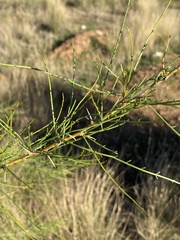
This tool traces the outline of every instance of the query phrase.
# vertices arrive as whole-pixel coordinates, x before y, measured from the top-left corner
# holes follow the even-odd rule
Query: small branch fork
[[[78,132],[74,134],[67,137],[62,141],[61,140],[53,143],[39,151],[37,151],[33,152],[28,150],[28,153],[22,156],[20,156],[20,157],[8,162],[8,163],[5,164],[0,166],[0,168],[4,170],[5,171],[7,167],[8,167],[15,164],[25,160],[28,158],[37,156],[43,153],[46,153],[53,149],[55,149],[57,147],[61,145],[61,143],[70,141],[70,140],[84,135],[85,131],[81,131],[79,132]]]
[[[98,125],[101,125],[101,123],[97,123],[93,121],[92,117],[88,109],[86,109],[90,120],[90,124],[82,130],[66,137],[65,139],[57,141],[42,149],[38,151],[30,151],[25,149],[27,153],[28,154],[26,154],[8,162],[8,163],[1,165],[0,164],[0,169],[3,169],[6,174],[6,169],[10,166],[14,165],[31,157],[34,157],[39,155],[43,153],[47,153],[51,150],[54,149],[59,146],[63,143],[67,142],[73,139],[84,136],[87,131],[89,128],[90,127],[94,126],[96,123],[98,128]],[[105,115],[103,120],[105,120],[113,115],[114,111],[113,113],[108,113],[110,114]]]
[[[6,174],[6,169],[10,166],[14,165],[31,157],[34,157],[39,155],[43,153],[47,153],[51,150],[54,149],[59,146],[63,143],[67,142],[73,139],[84,136],[89,128],[90,127],[95,126],[93,125],[97,124],[97,127],[103,123],[98,123],[94,122],[90,113],[88,109],[86,109],[90,120],[90,124],[82,130],[66,137],[64,140],[60,140],[55,142],[44,148],[38,151],[30,151],[25,149],[27,152],[27,154],[26,154],[8,162],[8,163],[1,165],[0,164],[0,169],[3,169]],[[105,115],[103,120],[105,120],[111,117],[115,112],[114,110],[113,112],[111,112],[106,115]]]

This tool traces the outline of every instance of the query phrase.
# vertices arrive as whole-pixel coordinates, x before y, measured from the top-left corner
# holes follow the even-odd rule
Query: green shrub
[[[34,123],[40,121],[43,126],[39,128],[33,128],[33,121],[28,124],[31,110],[20,114],[16,112],[15,105],[1,110],[0,128],[1,140],[1,175],[5,183],[1,183],[1,189],[2,196],[0,206],[2,218],[6,221],[1,225],[2,239],[15,239],[19,236],[23,239],[46,239],[99,239],[125,239],[125,218],[122,212],[123,203],[118,206],[117,189],[126,196],[146,215],[153,213],[147,210],[132,197],[123,185],[123,181],[119,182],[111,171],[104,163],[108,159],[157,178],[167,180],[175,184],[180,184],[178,180],[164,175],[135,165],[128,161],[122,160],[116,151],[103,144],[98,136],[123,126],[132,121],[126,118],[130,112],[149,107],[172,132],[179,137],[180,135],[176,128],[171,126],[158,112],[154,106],[161,105],[179,107],[180,100],[156,100],[155,93],[156,87],[165,82],[179,71],[178,58],[169,63],[165,64],[165,58],[168,47],[168,43],[164,50],[162,68],[152,76],[145,76],[134,83],[134,77],[138,71],[149,41],[168,8],[171,0],[155,23],[150,33],[146,38],[139,53],[135,57],[130,30],[126,27],[126,23],[131,1],[129,1],[116,43],[113,49],[109,63],[99,57],[96,58],[95,67],[96,79],[87,85],[77,80],[76,72],[77,68],[77,57],[74,49],[73,70],[73,77],[65,77],[57,73],[50,72],[43,54],[41,56],[44,67],[40,68],[35,65],[31,67],[23,65],[0,63],[1,67],[13,67],[17,69],[16,76],[21,77],[21,71],[29,76],[31,89],[23,82],[19,88],[23,89],[24,103],[31,107],[34,112]],[[123,33],[126,28],[128,32],[129,50],[129,60],[125,66],[123,64],[115,65]],[[68,83],[68,89],[65,93],[57,90],[59,80]],[[98,165],[103,171],[102,175],[91,169],[91,165]],[[41,74],[48,77],[47,84],[37,80]],[[21,131],[16,131],[14,126],[21,125],[21,121],[27,124],[25,130],[20,126]],[[149,233],[144,237],[142,230],[137,227],[137,232],[146,239],[151,235]],[[57,205],[59,196],[65,207],[61,209]],[[50,109],[47,115],[43,116],[44,108]],[[46,98],[44,106],[40,109],[41,100]],[[50,206],[50,214],[48,215],[46,207]],[[37,99],[33,99],[33,93],[37,93]],[[23,56],[21,60],[26,59],[26,51]],[[17,88],[17,96],[21,95]],[[138,120],[138,124],[145,122]],[[143,223],[148,226],[148,221]],[[92,194],[92,198],[86,199]],[[81,169],[80,174],[77,169]],[[16,230],[18,226],[20,231]],[[47,107],[49,102],[50,108]]]

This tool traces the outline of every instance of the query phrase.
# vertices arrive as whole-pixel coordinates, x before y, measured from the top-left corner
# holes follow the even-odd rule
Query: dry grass
[[[78,13],[78,8],[68,8],[62,1],[60,4],[58,0],[48,1],[39,1],[34,1],[30,4],[26,1],[10,1],[7,3],[2,4],[0,11],[1,13],[1,37],[0,41],[1,51],[1,61],[6,62],[11,62],[21,64],[34,64],[34,60],[36,57],[36,65],[38,65],[41,59],[37,57],[39,51],[46,53],[51,50],[54,43],[59,40],[63,40],[68,34],[76,33],[82,31],[81,26],[86,24],[87,30],[99,28],[108,29],[109,32],[107,40],[107,46],[113,47],[123,15],[120,15],[109,13],[108,9],[111,9],[110,1],[104,2],[104,6],[101,1],[96,4],[90,4],[87,0],[78,4],[79,8],[83,7],[85,3],[88,7],[88,11],[90,6],[93,10],[86,14],[86,12],[82,10]],[[133,6],[128,18],[127,25],[130,29],[133,39],[135,51],[138,52],[142,46],[144,40],[150,32],[155,21],[162,11],[162,7],[157,0],[153,0],[147,4],[147,1],[139,1],[133,2]],[[179,43],[178,24],[178,12],[174,9],[170,9],[168,14],[163,20],[154,38],[149,45],[149,51],[155,51],[160,50],[159,47],[163,48],[166,41],[166,37],[171,34],[172,36],[172,42]],[[129,40],[125,37],[123,45],[121,49],[121,64],[129,55],[129,44]],[[123,6],[116,6],[116,10],[124,8],[124,3]],[[117,3],[111,1],[112,5]],[[156,44],[158,40],[161,44]],[[95,18],[94,14],[98,15]]]
[[[146,218],[137,212],[136,213],[134,218],[137,231],[142,240],[147,240],[159,240],[157,239],[166,240],[171,239],[178,240],[180,231],[179,232],[180,216],[179,212],[180,208],[180,200],[178,192],[178,187],[156,179],[149,178],[147,184],[143,186],[140,194],[138,194],[138,201],[143,205],[143,200],[150,217]]]
[[[29,232],[38,239],[74,239],[82,240],[86,238],[87,240],[96,239],[98,240],[103,239],[111,240],[119,239],[123,239],[123,230],[125,222],[129,222],[122,213],[123,211],[122,207],[124,202],[124,197],[120,196],[119,192],[113,183],[109,180],[107,175],[102,172],[98,167],[91,167],[80,171],[76,171],[72,179],[51,180],[45,179],[43,180],[41,171],[41,179],[38,179],[38,174],[30,173],[35,176],[33,191],[25,190],[20,188],[13,191],[11,195],[14,202],[26,212],[27,216],[31,218],[42,230],[30,227],[28,219],[13,205],[6,199],[1,199],[5,207],[24,225],[25,225]],[[9,220],[3,215],[3,220],[0,227],[1,233],[1,239],[17,239],[18,235],[22,240],[27,238],[23,236],[23,232],[19,231],[14,223]]]
[[[75,171],[71,178],[63,177],[62,173],[57,178],[57,174],[50,177],[47,171],[39,170],[31,165],[27,166],[26,174],[22,171],[17,169],[16,174],[21,178],[25,177],[27,184],[30,180],[32,190],[20,186],[13,189],[16,184],[14,178],[8,177],[9,190],[1,183],[1,189],[4,189],[9,196],[12,197],[12,201],[5,198],[1,198],[1,202],[20,223],[26,227],[27,231],[39,240],[50,239],[97,240],[103,239],[112,240],[131,240],[135,239],[150,240],[159,240],[178,239],[179,214],[180,206],[179,196],[177,195],[178,187],[164,181],[152,178],[148,178],[147,183],[142,179],[141,186],[137,184],[134,187],[134,196],[149,213],[151,217],[147,218],[139,209],[126,206],[127,198],[124,197],[110,180],[106,174],[97,167],[90,167]],[[18,238],[23,239],[27,239],[23,232],[18,229],[14,222],[13,222],[3,214],[0,228],[2,240],[8,239],[13,240]],[[124,185],[124,173],[122,172],[116,179],[122,187]],[[107,170],[114,176],[114,170],[122,165],[114,165]],[[23,209],[26,214],[40,229],[32,225],[29,220],[19,209]],[[33,185],[29,178],[33,179]],[[166,166],[163,170],[167,171]]]
[[[161,13],[163,8],[162,3],[156,0],[148,1],[140,0],[138,1],[132,1],[132,8],[130,12],[127,20],[127,24],[126,24],[130,31],[132,36],[133,45],[134,51],[134,60],[140,52],[147,37],[151,31],[154,25]],[[156,51],[164,51],[169,35],[173,36],[171,37],[172,45],[178,45],[180,38],[178,26],[179,26],[179,14],[178,9],[169,9],[163,20],[159,26],[151,39],[145,52],[145,56],[149,57],[156,53]],[[127,31],[125,31],[123,37],[123,41],[121,45],[119,54],[120,58],[120,61],[125,62],[129,62],[130,58],[130,50],[129,35]],[[115,35],[119,26],[114,24],[114,29],[113,39],[108,40],[114,44],[115,39]]]

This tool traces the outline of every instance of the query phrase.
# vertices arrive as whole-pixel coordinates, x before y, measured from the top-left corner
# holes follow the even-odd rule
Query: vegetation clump
[[[12,19],[18,23],[25,10],[28,21],[21,21],[25,34],[18,27],[13,33],[9,24],[9,32],[3,33],[6,39],[0,41],[3,60],[0,64],[1,70],[0,83],[4,85],[0,91],[2,98],[0,117],[0,172],[1,176],[0,187],[0,206],[2,222],[0,229],[2,239],[109,239],[171,239],[178,239],[178,215],[179,203],[178,188],[180,183],[177,177],[179,156],[179,131],[178,120],[162,113],[169,111],[177,116],[180,101],[169,91],[166,97],[160,86],[178,88],[178,83],[172,83],[177,80],[180,67],[179,56],[169,56],[168,52],[171,48],[171,36],[164,36],[162,41],[153,38],[173,0],[170,0],[153,22],[148,34],[144,32],[145,40],[139,39],[141,34],[131,31],[134,23],[139,24],[139,14],[146,7],[145,1],[128,1],[126,8],[123,1],[123,18],[116,8],[116,1],[106,1],[105,5],[99,3],[102,9],[101,15],[97,10],[95,3],[90,6],[88,1],[59,3],[55,0],[43,2],[39,0],[31,4],[27,1],[19,3],[12,1],[9,7],[4,3],[0,10],[3,14],[15,12],[12,18],[5,19],[11,23]],[[107,35],[116,31],[117,24],[113,30],[109,27],[109,14],[114,19],[119,13],[121,25],[115,42],[112,34],[113,49]],[[65,21],[70,30],[74,21],[83,32],[86,27],[88,33],[77,34],[79,28],[73,28],[74,34],[63,28]],[[102,19],[107,19],[106,30],[97,30]],[[64,29],[63,36],[66,40],[57,46],[60,29]],[[89,20],[82,26],[82,21],[87,8],[89,8]],[[160,47],[161,57],[152,62],[157,50],[155,47]],[[66,56],[68,44],[71,44],[72,59]],[[156,65],[146,75],[144,69],[155,63]],[[7,46],[7,42],[12,38],[17,40]],[[90,48],[82,47],[85,39]],[[77,20],[74,15],[78,10],[80,15]],[[69,13],[72,13],[73,22],[69,21]],[[157,4],[155,10],[159,9],[158,1],[151,1]],[[96,22],[97,28],[93,33],[93,26]],[[138,17],[136,21],[131,21],[134,16]],[[36,24],[32,17],[35,12]],[[99,15],[95,20],[93,13]],[[55,42],[57,47],[58,51],[54,50]],[[103,36],[95,33],[102,32]],[[174,45],[178,39],[175,37]],[[78,39],[83,39],[79,44]],[[38,49],[38,55],[34,52]],[[67,63],[71,59],[73,63]],[[36,11],[40,7],[41,11]],[[75,51],[81,47],[80,51]]]

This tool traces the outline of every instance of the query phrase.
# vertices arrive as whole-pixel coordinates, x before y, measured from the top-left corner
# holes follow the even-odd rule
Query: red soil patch
[[[73,50],[73,45],[75,50],[76,55],[80,55],[84,52],[92,52],[95,43],[99,43],[99,45],[105,46],[106,42],[106,39],[107,35],[105,30],[97,30],[93,31],[89,31],[80,33],[75,36],[64,41],[61,45],[54,49],[54,50],[51,56],[53,58],[61,57],[63,60],[72,60],[74,55]],[[94,41],[94,45],[93,43]]]

